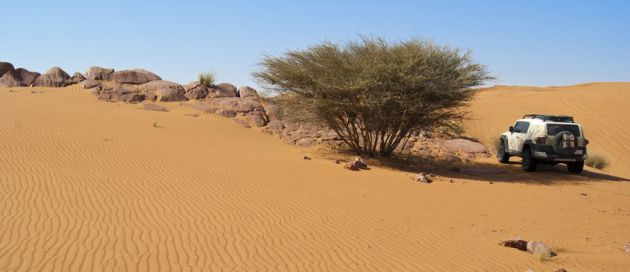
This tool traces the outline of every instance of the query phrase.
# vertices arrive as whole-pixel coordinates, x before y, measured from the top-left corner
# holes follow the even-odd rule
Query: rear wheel
[[[537,165],[538,163],[535,158],[534,159],[529,148],[525,148],[523,149],[522,158],[522,169],[525,171],[531,172],[536,171]]]
[[[582,172],[584,167],[584,161],[580,161],[576,162],[571,162],[567,163],[567,168],[570,173],[574,173],[578,174]]]
[[[497,148],[497,158],[500,163],[507,163],[509,162],[510,156],[506,151],[505,145],[503,141],[499,141],[499,144]]]

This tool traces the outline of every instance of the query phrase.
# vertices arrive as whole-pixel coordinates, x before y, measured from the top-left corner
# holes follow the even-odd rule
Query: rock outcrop
[[[161,80],[161,78],[155,74],[149,71],[142,69],[135,69],[133,70],[127,70],[117,71],[110,74],[109,77],[114,83],[119,84],[143,84],[148,82],[153,81]]]
[[[136,89],[143,93],[155,95],[159,101],[167,102],[178,101],[184,101],[188,100],[185,95],[185,91],[182,85],[173,82],[161,80],[156,81],[152,81],[139,85],[137,85]]]
[[[76,84],[85,80],[86,80],[85,76],[82,74],[78,72],[75,72],[70,78],[68,81],[69,84]]]
[[[79,83],[80,86],[85,89],[91,89],[96,87],[100,87],[102,86],[100,81],[89,79],[87,79],[80,82]]]
[[[257,99],[259,98],[258,94],[256,90],[248,86],[243,86],[238,89],[238,96],[242,98],[250,98]]]
[[[0,77],[2,76],[6,73],[10,71],[14,71],[15,69],[13,65],[11,63],[7,62],[0,62]]]
[[[86,79],[99,80],[108,80],[110,79],[110,75],[114,72],[114,69],[94,66],[87,69],[85,76],[88,78]]]
[[[23,86],[18,73],[14,70],[9,70],[4,73],[0,78],[0,87],[18,87]]]
[[[35,87],[63,87],[68,85],[68,81],[70,77],[65,71],[58,67],[53,67],[35,79],[32,84]]]
[[[193,100],[203,99],[207,97],[208,93],[208,88],[203,84],[197,81],[189,83],[188,85],[184,85],[185,95],[188,99]]]
[[[229,83],[220,83],[218,84],[213,86],[209,88],[208,87],[209,94],[208,92],[208,97],[216,98],[223,97],[236,97],[238,96],[238,92],[237,88],[233,85]]]
[[[98,99],[107,101],[116,102],[123,102],[136,103],[144,101],[147,97],[139,91],[132,90],[119,86],[111,89],[105,89],[99,92]]]
[[[41,74],[37,72],[33,72],[23,68],[19,68],[15,70],[17,71],[16,72],[19,76],[22,86],[31,86],[31,85]]]

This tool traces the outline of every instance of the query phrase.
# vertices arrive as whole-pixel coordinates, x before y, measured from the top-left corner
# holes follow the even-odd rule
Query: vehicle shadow
[[[561,183],[577,184],[582,183],[609,181],[615,181],[619,182],[630,181],[630,179],[599,172],[586,167],[581,174],[573,174],[568,172],[564,164],[550,165],[540,164],[536,172],[526,172],[522,170],[520,158],[512,158],[508,164],[500,164],[492,155],[480,156],[476,158],[459,160],[447,160],[432,158],[427,158],[412,154],[405,154],[384,158],[380,157],[374,158],[364,158],[370,166],[379,167],[415,174],[421,172],[433,174],[446,179],[461,179],[483,181],[537,184],[547,185]],[[349,151],[337,150],[333,152],[324,152],[319,154],[330,159],[337,159],[341,156],[348,158],[356,156]]]
[[[621,182],[630,181],[630,179],[594,171],[586,167],[581,174],[573,174],[568,172],[564,164],[552,165],[540,164],[535,172],[526,172],[522,170],[520,159],[514,158],[508,164],[502,164],[494,161],[494,158],[479,158],[468,160],[458,161],[424,158],[413,155],[408,155],[403,157],[383,158],[377,158],[370,160],[372,165],[413,173],[423,172],[428,173],[432,173],[445,178],[500,182],[542,184],[563,183],[585,183],[590,182],[613,181]]]

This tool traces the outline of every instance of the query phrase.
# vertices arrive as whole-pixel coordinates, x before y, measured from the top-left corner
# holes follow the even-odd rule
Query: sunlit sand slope
[[[589,151],[606,156],[612,163],[607,172],[630,178],[630,83],[591,83],[572,86],[540,88],[536,87],[522,87],[500,86],[480,91],[472,104],[472,119],[466,126],[467,131],[471,136],[486,142],[495,139],[519,118],[528,113],[555,114],[571,115],[583,125],[585,135],[590,142]]]
[[[443,178],[429,185],[413,182],[410,173],[378,168],[354,173],[324,159],[302,160],[304,152],[256,130],[243,128],[231,120],[203,115],[194,118],[190,108],[168,103],[171,112],[144,111],[136,105],[100,102],[84,90],[69,86],[63,89],[0,89],[0,271],[469,271],[552,271],[563,266],[569,271],[628,271],[630,259],[621,249],[629,240],[630,197],[628,183],[583,178],[544,174],[555,179],[554,183],[487,182],[482,179]],[[557,250],[559,256],[543,264],[527,253],[498,246],[497,242],[517,235],[546,242]],[[606,145],[593,138],[593,148]],[[589,135],[596,136],[591,124],[587,123]]]

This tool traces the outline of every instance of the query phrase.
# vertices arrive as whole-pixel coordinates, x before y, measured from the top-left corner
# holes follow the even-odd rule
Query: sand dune
[[[495,138],[517,119],[528,113],[557,114],[571,115],[584,126],[584,134],[591,143],[588,152],[601,154],[610,159],[612,165],[605,172],[630,178],[630,113],[630,83],[588,83],[573,86],[538,88],[540,87],[500,86],[480,91],[478,95],[472,104],[472,119],[468,124],[466,130],[474,137],[486,142]]]
[[[314,154],[311,162],[301,159],[304,152],[256,130],[243,128],[231,120],[213,116],[190,117],[192,109],[172,103],[165,105],[171,112],[144,111],[137,105],[100,102],[87,92],[73,86],[61,89],[25,88],[0,89],[0,271],[431,271],[551,271],[563,266],[569,271],[628,271],[630,259],[621,249],[630,239],[630,198],[628,182],[611,181],[604,176],[575,177],[551,172],[532,175],[514,171],[519,178],[555,180],[553,184],[510,180],[489,184],[486,179],[501,181],[502,177],[459,176],[452,172],[430,185],[413,182],[411,173],[375,167],[370,171],[351,172]],[[497,241],[518,236],[548,242],[560,255],[543,264],[527,253],[498,246]],[[601,112],[589,110],[594,116],[574,114],[590,128]],[[594,150],[606,151],[606,144],[589,128]],[[497,120],[482,128],[497,129],[506,125]],[[486,91],[482,97],[495,95],[502,99],[503,92]],[[572,102],[579,98],[563,96],[557,99]],[[606,91],[624,98],[624,92]],[[624,131],[622,123],[615,130]]]

